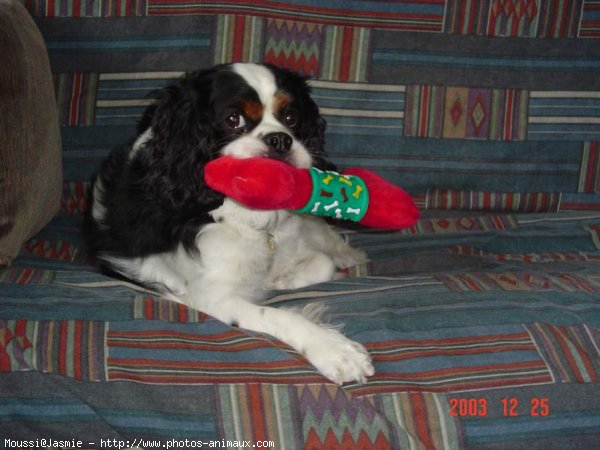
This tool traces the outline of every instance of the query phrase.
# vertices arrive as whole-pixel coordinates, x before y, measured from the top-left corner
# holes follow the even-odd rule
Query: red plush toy
[[[420,215],[409,194],[369,170],[357,168],[347,170],[341,174],[329,171],[322,171],[316,168],[299,169],[280,161],[268,158],[239,159],[231,157],[222,157],[208,163],[205,168],[205,182],[213,189],[222,193],[244,205],[254,209],[269,210],[284,209],[303,214],[310,214],[352,220],[369,227],[391,229],[396,230],[414,225]]]

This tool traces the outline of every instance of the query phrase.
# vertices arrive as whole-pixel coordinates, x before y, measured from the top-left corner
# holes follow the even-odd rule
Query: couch
[[[0,181],[4,202],[0,202],[0,239],[10,235],[13,243],[0,272],[0,437],[7,447],[151,448],[238,447],[246,444],[279,449],[597,449],[600,431],[600,7],[596,1],[484,0],[418,0],[364,2],[314,1],[84,0],[0,0],[0,18],[0,36],[30,32],[35,40],[16,55],[27,59],[35,47],[37,58],[20,72],[19,81],[37,66],[50,85],[13,107],[4,100],[20,91],[0,78],[1,123],[17,137],[0,147],[0,161],[19,161],[21,173],[4,164]],[[349,269],[338,280],[293,291],[272,291],[265,303],[286,308],[319,301],[326,305],[328,318],[371,352],[376,372],[365,384],[332,385],[291,349],[272,338],[231,327],[134,284],[100,273],[80,231],[91,178],[110,149],[132,139],[141,112],[152,100],[154,91],[189,70],[232,61],[264,61],[294,69],[310,77],[314,96],[328,122],[327,149],[340,168],[362,165],[409,190],[422,212],[416,226],[396,232],[340,226],[354,245],[367,251],[370,263]],[[7,181],[28,177],[41,184],[19,190]],[[39,216],[12,220],[25,204]],[[32,133],[46,138],[21,147],[19,142]],[[2,57],[15,47],[2,37]],[[30,110],[23,120],[12,112],[16,107]],[[16,67],[3,57],[3,73]],[[38,149],[35,165],[24,156]],[[49,57],[38,54],[42,37]]]

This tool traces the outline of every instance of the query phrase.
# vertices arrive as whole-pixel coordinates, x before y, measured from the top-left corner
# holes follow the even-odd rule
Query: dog
[[[158,92],[157,100],[147,108],[140,121],[137,137],[130,144],[113,150],[104,162],[93,183],[88,232],[93,250],[105,269],[163,293],[171,298],[233,326],[274,336],[305,356],[320,373],[335,383],[364,382],[373,372],[370,356],[363,346],[345,337],[336,327],[320,323],[321,308],[310,305],[300,311],[259,305],[268,291],[274,289],[293,289],[334,279],[337,270],[365,262],[366,254],[353,248],[322,219],[295,214],[287,211],[262,211],[246,208],[206,186],[203,180],[203,167],[211,160],[226,155],[238,158],[263,157],[278,159],[298,168],[335,169],[324,148],[325,122],[312,98],[305,78],[289,70],[268,65],[234,63],[190,73]]]

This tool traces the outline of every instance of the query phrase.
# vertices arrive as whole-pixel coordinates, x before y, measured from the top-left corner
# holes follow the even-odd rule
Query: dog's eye
[[[244,117],[239,113],[232,113],[227,119],[227,124],[232,128],[236,129],[240,129],[246,126],[246,121]]]
[[[287,112],[286,112],[284,116],[284,120],[286,125],[291,128],[295,127],[298,123],[298,113],[295,111],[291,110]]]

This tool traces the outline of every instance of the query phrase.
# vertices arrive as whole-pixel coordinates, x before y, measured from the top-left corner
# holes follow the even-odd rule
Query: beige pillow
[[[58,210],[62,188],[61,147],[54,90],[48,57],[43,39],[34,22],[19,0],[0,0],[0,267],[7,266],[17,254],[23,242],[33,235],[49,221]]]

